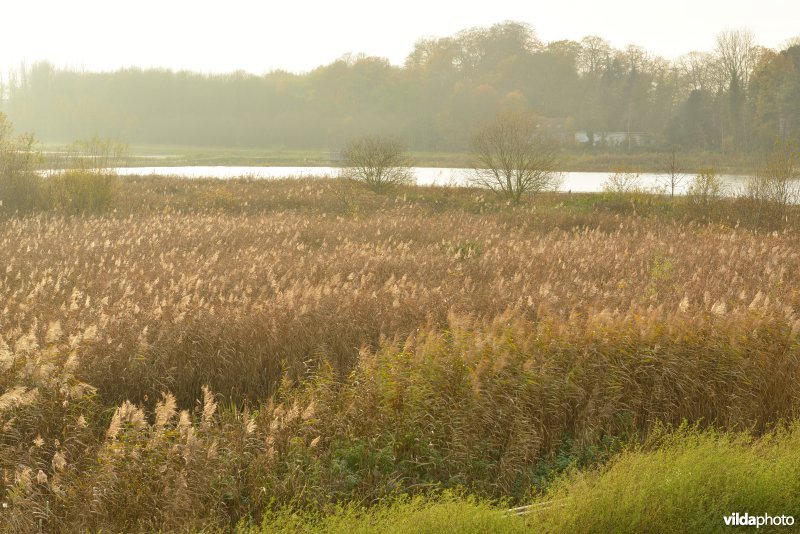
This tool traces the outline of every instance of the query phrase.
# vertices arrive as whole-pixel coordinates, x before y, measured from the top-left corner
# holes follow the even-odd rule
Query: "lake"
[[[212,178],[227,179],[241,177],[247,177],[265,179],[318,176],[323,177],[335,177],[340,169],[335,167],[266,167],[244,166],[187,166],[183,167],[131,167],[117,169],[120,175],[164,175],[188,178]],[[444,168],[416,167],[412,169],[418,185],[466,185],[472,170],[463,168]],[[559,191],[586,192],[600,192],[604,183],[612,173],[606,172],[562,172]],[[648,189],[664,188],[666,184],[666,176],[652,173],[642,173],[639,180],[641,185]],[[736,191],[744,184],[746,177],[733,175],[723,175],[722,179],[731,191]],[[676,189],[676,193],[684,193],[693,175],[687,175],[682,184]]]

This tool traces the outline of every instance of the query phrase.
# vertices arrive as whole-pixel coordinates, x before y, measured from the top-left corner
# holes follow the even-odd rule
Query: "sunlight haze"
[[[124,67],[158,67],[209,72],[247,71],[258,74],[277,69],[302,72],[333,61],[346,53],[364,53],[388,58],[393,64],[401,64],[417,39],[428,36],[445,37],[467,28],[511,20],[531,24],[543,41],[581,38],[592,33],[607,39],[615,48],[634,43],[669,59],[692,50],[712,50],[716,33],[725,29],[745,27],[753,31],[760,45],[777,47],[800,32],[800,3],[788,0],[698,2],[686,0],[659,3],[628,0],[539,2],[499,0],[491,3],[432,2],[416,0],[395,4],[350,0],[338,2],[264,2],[245,0],[222,2],[176,0],[168,2],[149,0],[118,2],[79,0],[73,2],[36,1],[10,2],[3,9],[4,26],[0,36],[0,72],[45,59],[60,67],[95,70],[115,70]]]

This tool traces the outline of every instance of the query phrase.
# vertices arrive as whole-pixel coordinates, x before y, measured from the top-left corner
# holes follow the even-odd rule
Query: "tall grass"
[[[484,498],[523,503],[543,493],[564,470],[603,463],[630,444],[645,441],[666,424],[767,433],[796,417],[800,402],[800,253],[795,229],[771,232],[690,223],[581,205],[582,197],[508,209],[469,190],[408,188],[386,196],[363,192],[349,196],[333,181],[259,183],[142,179],[121,185],[135,192],[126,208],[107,215],[9,217],[0,221],[0,462],[4,475],[2,529],[13,531],[143,531],[220,530],[260,525],[265,512],[291,508],[327,513],[346,503],[369,505],[398,494],[425,494],[455,487]],[[204,197],[214,187],[231,193],[233,204],[205,205]]]
[[[560,481],[542,501],[552,504],[535,507],[529,520],[539,532],[727,532],[732,528],[725,525],[723,517],[735,513],[752,515],[793,516],[796,522],[800,512],[800,447],[800,431],[795,423],[791,428],[757,439],[748,436],[725,433],[698,433],[685,429],[666,436],[658,448],[647,451],[631,450],[617,457],[609,466],[596,470],[573,474]],[[789,526],[763,529],[769,531],[794,530]]]
[[[796,417],[800,402],[797,334],[781,321],[764,323],[754,316],[725,317],[695,332],[684,322],[661,324],[647,319],[605,323],[601,321],[527,324],[508,315],[485,324],[452,317],[446,329],[426,329],[399,343],[386,342],[379,351],[362,351],[352,372],[342,379],[327,364],[299,383],[285,375],[276,395],[241,408],[203,386],[196,402],[184,407],[171,393],[110,405],[79,374],[85,348],[97,342],[94,331],[62,342],[53,324],[43,348],[29,335],[4,348],[0,418],[4,429],[0,458],[7,471],[5,527],[28,531],[41,519],[52,530],[173,530],[182,526],[225,528],[243,520],[255,524],[267,508],[288,506],[323,511],[340,502],[373,503],[399,492],[417,493],[458,486],[478,495],[522,502],[547,488],[553,475],[571,466],[592,466],[626,445],[659,434],[661,426],[686,421],[703,426],[764,432]]]
[[[452,210],[436,213],[400,203],[380,212],[351,217],[286,212],[273,215],[238,216],[223,213],[103,218],[27,218],[7,221],[1,240],[5,258],[0,284],[3,304],[2,333],[11,342],[29,331],[40,337],[49,322],[58,320],[70,336],[93,326],[99,341],[86,356],[85,376],[109,402],[156,395],[166,386],[185,403],[192,402],[204,382],[227,395],[254,400],[272,392],[285,369],[299,375],[316,362],[330,361],[339,372],[349,372],[362,346],[376,348],[381,337],[406,336],[424,324],[445,325],[448,312],[493,317],[511,309],[520,318],[652,315],[663,319],[684,308],[688,320],[702,325],[717,313],[753,310],[792,316],[800,298],[796,289],[800,260],[795,233],[757,234],[741,230],[693,229],[674,224],[665,227],[645,220],[609,217],[617,229],[541,230],[539,226],[525,227],[525,214],[472,214]]]
[[[337,507],[326,514],[296,513],[289,509],[266,516],[260,528],[240,528],[241,532],[287,533],[306,532],[315,532],[335,534],[386,532],[401,534],[412,534],[422,532],[431,534],[459,532],[467,534],[500,533],[529,533],[533,527],[525,518],[516,516],[505,516],[495,504],[448,493],[434,498],[395,499],[368,509],[352,505]]]
[[[562,477],[549,493],[540,497],[520,515],[508,514],[497,504],[447,493],[441,496],[393,501],[368,509],[351,506],[334,508],[327,514],[301,513],[286,509],[266,515],[258,532],[370,532],[381,531],[404,532],[598,532],[729,532],[723,518],[737,512],[741,515],[791,516],[796,519],[800,514],[799,485],[798,430],[796,426],[755,440],[748,434],[701,432],[685,427],[662,435],[646,447],[627,450],[604,467],[586,471],[574,471]],[[761,527],[765,531],[793,531],[791,525],[773,528]]]

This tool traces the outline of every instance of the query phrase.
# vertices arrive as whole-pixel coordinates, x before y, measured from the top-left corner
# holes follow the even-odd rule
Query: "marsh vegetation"
[[[774,51],[758,48],[747,31],[723,31],[712,54],[692,53],[670,63],[633,45],[618,51],[598,37],[543,43],[527,24],[505,23],[418,42],[402,68],[375,57],[348,57],[309,73],[217,76],[132,69],[111,73],[73,73],[37,63],[0,88],[0,108],[49,140],[84,138],[43,158],[34,136],[17,132],[0,111],[0,530],[12,532],[324,532],[415,531],[672,532],[677,525],[693,531],[718,530],[732,511],[800,515],[797,450],[800,401],[800,206],[797,141],[800,46]],[[284,146],[296,158],[322,148],[341,159],[340,179],[226,180],[117,175],[128,146],[95,133],[142,142],[248,147],[233,158],[255,147]],[[473,169],[471,182],[456,187],[414,186],[406,146],[435,160],[443,153]],[[600,193],[556,192],[562,159],[611,172]],[[747,169],[748,177],[735,192],[720,173],[729,168]],[[659,189],[642,184],[642,167],[660,172]],[[197,151],[196,159],[229,157]]]
[[[641,455],[662,454],[656,437],[684,423],[697,426],[693,432],[746,432],[767,436],[795,418],[799,407],[800,263],[796,207],[788,206],[781,219],[747,218],[742,199],[711,199],[701,209],[691,200],[640,194],[569,195],[549,193],[516,205],[480,189],[401,186],[383,195],[337,180],[186,180],[150,177],[121,179],[115,202],[106,213],[4,215],[0,227],[3,266],[0,275],[0,416],[3,428],[0,457],[5,475],[3,528],[15,531],[46,530],[181,531],[292,525],[286,509],[303,510],[311,524],[342,506],[365,506],[407,494],[423,498],[396,513],[435,514],[436,507],[470,507],[466,494],[479,498],[474,516],[500,519],[496,498],[511,506],[570,494],[570,469],[602,465],[629,447],[641,447]],[[734,437],[736,450],[748,451],[747,437]]]

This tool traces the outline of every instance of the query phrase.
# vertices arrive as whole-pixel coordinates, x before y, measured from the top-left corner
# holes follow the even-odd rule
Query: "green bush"
[[[116,168],[122,165],[127,153],[127,146],[111,139],[102,139],[95,136],[89,139],[76,141],[70,149],[69,166],[63,173],[55,174],[47,179],[42,192],[43,202],[48,209],[73,214],[108,211],[115,203],[119,183]]]
[[[40,157],[32,135],[14,136],[12,126],[4,114],[0,113],[0,211],[7,213],[28,213],[38,210],[49,210],[72,214],[107,211],[113,207],[116,199],[119,182],[115,169],[122,163],[126,150],[126,146],[111,140],[103,140],[96,137],[74,143],[70,159],[70,167],[62,172],[55,172],[46,177],[39,174],[37,167]]]
[[[708,167],[700,169],[698,173],[691,181],[687,190],[687,198],[691,203],[705,206],[712,202],[720,199],[725,193],[725,184],[713,168]]]
[[[41,180],[35,169],[39,156],[35,149],[35,141],[32,135],[25,134],[14,137],[13,132],[13,126],[4,114],[0,112],[0,211],[5,212],[29,212],[34,210],[37,205],[39,184]]]
[[[113,207],[116,198],[118,187],[118,177],[113,174],[97,173],[82,171],[69,171],[62,174],[54,175],[45,180],[42,185],[43,204],[50,209],[61,212],[77,214],[89,212],[99,212],[106,211]]]

